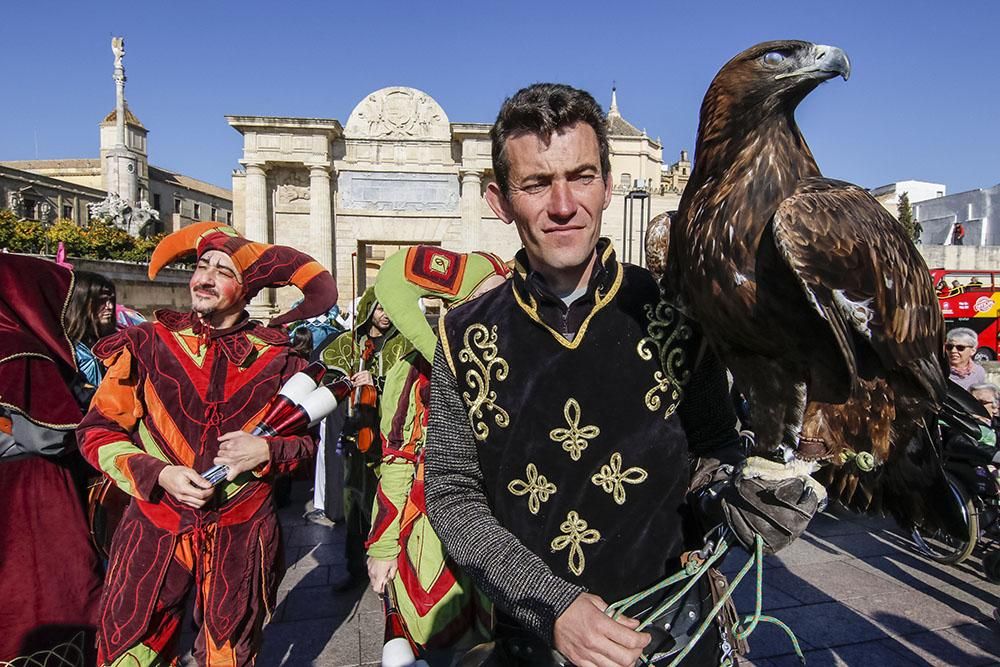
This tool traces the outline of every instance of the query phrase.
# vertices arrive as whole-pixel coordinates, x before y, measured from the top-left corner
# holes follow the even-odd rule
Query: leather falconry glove
[[[752,553],[757,535],[763,537],[763,550],[765,554],[774,554],[790,544],[804,532],[815,513],[826,505],[827,495],[825,489],[809,475],[811,464],[804,462],[779,463],[758,457],[750,457],[737,466],[727,465],[713,459],[702,459],[698,464],[692,478],[692,488],[699,489],[696,503],[705,525],[713,525],[724,521],[731,529],[742,546]]]

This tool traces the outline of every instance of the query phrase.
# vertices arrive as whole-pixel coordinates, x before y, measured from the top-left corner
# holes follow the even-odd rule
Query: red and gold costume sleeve
[[[275,436],[267,438],[270,456],[270,460],[262,467],[253,472],[258,477],[263,477],[270,473],[283,474],[293,471],[304,461],[314,458],[318,433],[317,429],[312,429],[308,435],[287,437]]]
[[[77,437],[81,453],[91,465],[101,470],[125,492],[146,501],[150,500],[158,487],[158,475],[169,463],[161,452],[146,452],[134,443],[132,436],[140,426],[143,410],[138,394],[139,378],[131,353],[125,346],[107,361],[108,370],[92,401],[90,409],[77,429]]]

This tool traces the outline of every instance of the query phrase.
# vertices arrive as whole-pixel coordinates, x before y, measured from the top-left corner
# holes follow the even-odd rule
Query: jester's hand
[[[220,448],[218,454],[212,462],[216,465],[226,465],[229,469],[227,480],[231,481],[244,472],[253,470],[267,463],[270,459],[270,450],[266,439],[241,431],[227,433],[219,437]]]

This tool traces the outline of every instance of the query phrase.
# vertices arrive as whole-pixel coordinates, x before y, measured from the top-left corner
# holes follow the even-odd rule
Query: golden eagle
[[[929,272],[904,230],[864,188],[823,177],[793,115],[797,106],[822,81],[851,74],[848,57],[841,49],[799,41],[774,41],[756,45],[731,59],[714,78],[702,104],[693,171],[671,227],[666,281],[671,291],[703,327],[709,340],[751,402],[753,426],[761,448],[773,451],[783,446],[797,458],[836,465],[824,480],[832,494],[854,508],[887,510],[906,528],[921,519],[940,526],[949,522],[927,499],[946,497],[947,486],[924,419],[945,398],[947,373],[942,351],[944,328]]]

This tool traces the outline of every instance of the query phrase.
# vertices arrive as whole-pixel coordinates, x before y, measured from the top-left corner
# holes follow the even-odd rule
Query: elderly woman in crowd
[[[986,382],[986,370],[972,359],[978,345],[978,336],[972,329],[961,327],[948,331],[946,338],[945,350],[950,368],[950,379],[967,390],[974,385]]]

